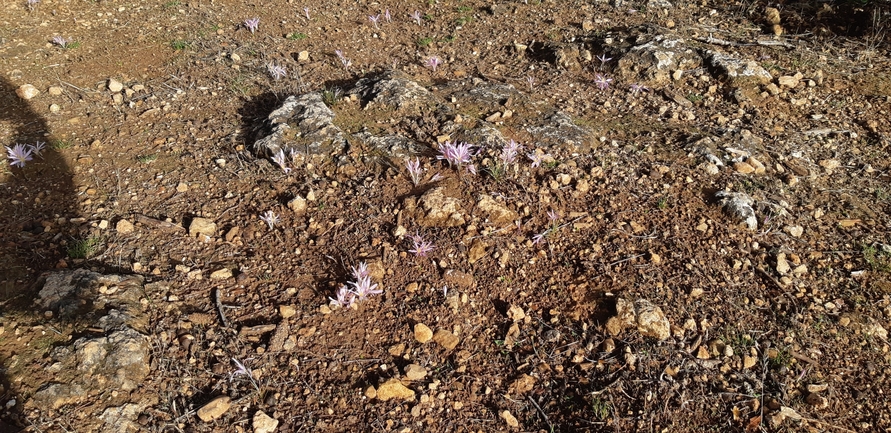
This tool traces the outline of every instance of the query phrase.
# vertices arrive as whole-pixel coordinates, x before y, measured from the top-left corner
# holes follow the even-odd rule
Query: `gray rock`
[[[51,358],[63,368],[54,376],[54,382],[45,385],[34,394],[34,402],[56,408],[69,404],[77,404],[94,400],[96,396],[111,390],[133,391],[149,373],[149,344],[146,336],[130,328],[126,328],[103,337],[79,338],[71,347],[62,346],[53,350]]]
[[[54,272],[46,275],[46,280],[38,295],[37,303],[41,308],[55,311],[61,317],[70,317],[76,314],[83,314],[91,311],[113,308],[129,315],[127,321],[131,321],[141,310],[138,301],[142,294],[144,281],[143,277],[138,275],[123,276],[119,275],[104,275],[83,269],[78,269],[71,271]]]
[[[711,137],[706,137],[695,142],[691,145],[693,153],[699,156],[707,162],[712,164],[717,167],[722,167],[726,164],[716,155],[718,153],[716,140]]]
[[[578,71],[582,69],[580,61],[580,55],[581,51],[578,44],[550,42],[533,42],[527,51],[528,55],[535,60],[548,62],[559,68],[571,71]]]
[[[730,54],[707,50],[705,56],[713,67],[719,70],[729,81],[732,87],[740,88],[751,87],[770,83],[773,79],[772,75],[766,70],[753,60],[744,60]]]
[[[379,77],[362,79],[357,82],[355,87],[347,93],[360,95],[364,101],[368,101],[366,109],[377,106],[396,110],[404,113],[409,112],[416,112],[423,108],[437,106],[443,102],[424,87],[413,81],[405,74],[398,72],[388,72]]]
[[[271,113],[267,119],[267,125],[270,130],[269,134],[255,141],[252,149],[257,155],[266,156],[273,156],[281,149],[286,153],[297,152],[312,156],[328,156],[342,153],[346,147],[346,142],[343,131],[332,123],[336,114],[324,103],[321,93],[316,92],[297,96],[289,96],[282,105]]]
[[[425,147],[412,140],[399,135],[375,136],[365,131],[353,134],[353,136],[378,151],[383,155],[390,158],[404,158],[417,155],[424,151]]]
[[[483,82],[474,86],[474,88],[460,95],[456,95],[457,97],[465,100],[465,103],[471,103],[480,106],[489,110],[497,109],[505,105],[510,101],[525,99],[525,96],[512,85],[499,83],[489,83]]]
[[[679,37],[664,35],[659,35],[649,42],[632,47],[618,62],[619,73],[625,82],[636,83],[653,88],[664,86],[671,81],[671,74],[676,70],[689,70],[697,68],[702,64],[702,58]]]
[[[718,191],[715,196],[728,215],[739,223],[745,223],[750,230],[756,230],[758,225],[756,214],[753,208],[754,200],[745,193],[724,191]]]
[[[105,335],[80,338],[68,345],[55,347],[50,354],[52,362],[46,370],[54,375],[51,382],[40,385],[30,404],[55,408],[70,404],[92,404],[125,403],[126,392],[113,399],[104,394],[112,390],[129,391],[136,389],[149,372],[149,338],[136,330],[147,328],[147,317],[139,301],[146,291],[142,276],[104,275],[82,269],[56,272],[48,275],[36,301],[38,308],[56,310],[60,317],[70,317],[77,314],[81,320],[89,320],[91,316],[100,316],[93,323],[93,327],[103,329]],[[127,431],[127,428],[109,427],[103,431]]]
[[[647,2],[646,9],[649,11],[657,9],[670,9],[674,7],[669,1],[665,0],[650,0]]]
[[[108,407],[98,418],[104,422],[104,424],[99,431],[103,433],[129,433],[142,431],[143,429],[137,422],[138,415],[145,409],[143,405],[129,403],[118,407]]]
[[[450,123],[443,127],[443,131],[449,133],[455,140],[453,141],[466,142],[471,143],[479,148],[501,149],[507,142],[507,140],[502,133],[491,124],[484,121],[478,121],[473,129],[466,129],[461,125]]]
[[[580,126],[573,121],[572,117],[562,112],[558,111],[547,118],[537,126],[531,126],[527,127],[527,131],[533,135],[537,146],[545,147],[562,146],[566,146],[570,148],[579,150],[588,148],[593,145],[594,141],[593,133],[587,128]]]

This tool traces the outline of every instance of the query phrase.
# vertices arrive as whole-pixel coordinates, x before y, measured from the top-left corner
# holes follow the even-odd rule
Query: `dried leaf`
[[[757,416],[750,419],[745,429],[746,432],[754,432],[758,431],[761,424],[762,419],[761,416]]]

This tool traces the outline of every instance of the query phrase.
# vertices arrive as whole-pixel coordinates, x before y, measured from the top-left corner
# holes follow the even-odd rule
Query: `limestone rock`
[[[455,288],[469,289],[475,286],[475,280],[472,274],[452,269],[447,269],[443,274],[443,279],[448,286],[448,287]]]
[[[223,268],[210,273],[210,279],[217,280],[224,280],[232,278],[233,274],[231,270],[227,268]]]
[[[54,408],[88,401],[108,389],[118,389],[124,391],[133,391],[149,373],[149,349],[148,338],[132,329],[126,328],[106,336],[78,339],[72,346],[59,346],[52,351],[50,358],[62,368],[53,379],[58,382],[45,385],[34,394],[35,402]]]
[[[744,60],[730,54],[713,51],[706,51],[706,55],[711,65],[719,70],[727,77],[730,82],[731,86],[739,88],[769,84],[773,79],[772,75],[754,60]]]
[[[510,319],[516,322],[525,319],[526,315],[523,309],[517,305],[511,304],[508,310],[507,314]]]
[[[420,199],[420,204],[425,213],[419,222],[428,227],[453,227],[465,224],[465,216],[460,199],[447,195],[445,187],[437,187],[426,192]]]
[[[121,91],[122,89],[123,91],[123,84],[119,81],[118,80],[113,78],[109,78],[107,83],[107,87],[109,91],[116,93]]]
[[[300,217],[305,215],[307,210],[307,200],[301,196],[296,196],[287,203],[288,208],[292,210],[296,216]]]
[[[37,88],[30,84],[25,84],[17,88],[16,93],[20,98],[26,100],[30,100],[36,96],[41,92]]]
[[[790,88],[794,88],[798,86],[800,79],[794,76],[782,76],[777,79],[777,84],[781,87]]]
[[[517,213],[510,209],[508,207],[494,199],[489,195],[484,194],[481,197],[477,205],[478,209],[488,216],[489,221],[499,227],[502,227],[513,224],[518,217]]]
[[[197,415],[203,422],[209,422],[219,418],[231,407],[231,399],[227,396],[221,396],[209,402],[197,410]]]
[[[417,364],[408,364],[404,370],[406,379],[413,381],[420,380],[424,379],[428,373],[427,369]]]
[[[217,227],[216,223],[211,220],[205,218],[196,217],[192,221],[189,227],[189,233],[191,237],[197,237],[201,236],[212,237],[216,234]]]
[[[254,433],[273,433],[279,424],[278,420],[274,419],[262,411],[257,411],[254,415],[252,419],[252,425]]]
[[[343,131],[333,124],[334,112],[325,104],[321,93],[315,92],[296,96],[290,96],[276,109],[269,114],[266,123],[269,133],[253,143],[253,151],[258,155],[268,156],[275,155],[281,149],[287,154],[293,151],[295,155],[300,157],[313,156],[320,156],[324,157],[342,153],[346,146],[346,141]]]
[[[659,340],[666,340],[670,335],[670,323],[662,311],[660,307],[654,305],[648,301],[643,299],[639,299],[633,302],[620,298],[616,303],[617,314],[608,320],[606,326],[608,332],[613,335],[617,335],[625,329],[629,327],[635,327],[641,335],[655,338]]]
[[[458,337],[453,334],[448,330],[440,329],[435,332],[433,336],[434,341],[439,344],[443,347],[448,350],[452,350],[458,345],[460,341]]]
[[[532,390],[534,387],[536,380],[535,378],[527,374],[523,374],[515,380],[508,388],[509,393],[514,396],[524,394]]]
[[[370,106],[377,106],[403,112],[417,111],[423,108],[437,106],[443,102],[426,89],[401,72],[388,72],[379,77],[362,79],[357,82],[355,88],[349,92],[360,95],[363,101],[368,101],[366,108]]]
[[[387,401],[392,399],[405,400],[414,400],[415,395],[415,391],[407,388],[399,379],[393,378],[378,386],[376,393],[377,398],[382,401]]]
[[[630,83],[637,83],[652,88],[660,88],[670,83],[672,73],[677,70],[690,70],[700,67],[702,61],[699,55],[680,38],[666,35],[659,35],[649,42],[633,47],[618,62],[619,73],[623,80]]]
[[[122,219],[117,222],[116,227],[116,231],[120,234],[128,234],[134,232],[134,225],[129,221],[125,219]]]
[[[144,280],[140,275],[103,275],[84,269],[79,269],[71,271],[54,272],[47,275],[43,286],[38,294],[37,304],[44,310],[52,310],[57,312],[60,317],[82,316],[91,311],[91,305],[103,305],[112,310],[124,312],[132,316],[141,310],[138,300],[142,296]]]
[[[431,329],[427,325],[419,323],[414,326],[414,336],[415,340],[423,344],[429,342],[433,337],[433,333]]]
[[[502,411],[498,414],[507,424],[510,428],[515,428],[519,427],[519,421],[507,410]]]
[[[645,300],[637,300],[634,305],[636,310],[638,331],[643,335],[656,338],[659,340],[666,340],[670,335],[670,323],[660,308]]]
[[[468,250],[468,262],[472,264],[476,263],[487,255],[487,243],[480,239],[475,239]]]
[[[561,111],[557,111],[543,120],[540,124],[527,127],[527,131],[533,136],[537,144],[546,147],[553,147],[564,146],[573,149],[583,149],[591,147],[595,142],[593,132],[588,128],[577,124],[571,116]]]
[[[779,10],[775,8],[771,7],[767,7],[764,11],[764,17],[766,22],[770,25],[779,25],[781,22],[781,18]]]
[[[377,150],[382,154],[390,158],[397,158],[402,159],[420,154],[425,148],[415,141],[399,135],[376,136],[366,131],[353,134],[353,137],[364,143],[364,144]]]
[[[145,409],[145,405],[139,404],[130,403],[117,407],[107,407],[98,418],[104,423],[100,430],[101,433],[136,433],[142,431],[143,427],[137,422],[140,413]]]
[[[739,223],[745,223],[750,230],[755,230],[758,226],[757,218],[753,207],[754,201],[747,194],[739,192],[719,191],[715,195],[725,212],[727,214]]]

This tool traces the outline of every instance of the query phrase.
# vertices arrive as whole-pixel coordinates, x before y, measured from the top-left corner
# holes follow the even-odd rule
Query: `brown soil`
[[[251,431],[251,417],[259,410],[280,421],[277,431],[886,431],[891,429],[891,355],[886,330],[891,329],[891,111],[886,7],[822,10],[796,3],[783,8],[784,39],[796,48],[752,43],[769,37],[763,2],[676,2],[669,8],[647,7],[639,1],[42,1],[29,10],[25,0],[5,1],[0,11],[0,144],[49,142],[49,148],[23,168],[0,165],[0,318],[3,420],[34,432],[95,430],[102,409],[126,401],[145,403],[137,421],[144,431]],[[289,95],[324,90],[345,132],[402,133],[413,128],[363,109],[362,100],[329,96],[363,78],[396,68],[438,95],[448,95],[450,85],[509,83],[530,98],[498,127],[508,137],[536,149],[523,127],[524,113],[544,102],[573,116],[595,139],[587,149],[543,148],[556,160],[533,169],[525,159],[516,172],[495,177],[483,170],[492,162],[479,155],[480,175],[461,173],[434,159],[438,130],[416,135],[429,150],[421,153],[427,173],[443,173],[440,185],[471,214],[484,193],[518,213],[518,225],[499,226],[476,216],[455,227],[424,227],[409,207],[431,187],[415,188],[400,160],[351,142],[346,154],[350,170],[329,161],[287,173],[250,151],[264,118]],[[90,331],[87,325],[34,310],[40,274],[57,268],[88,268],[105,273],[141,273],[149,282],[144,304],[150,306],[151,373],[139,389],[123,397],[111,389],[99,400],[56,409],[29,404],[29,399],[53,375],[45,371],[51,349]],[[760,88],[744,103],[705,66],[665,85],[633,96],[616,72],[621,51],[610,52],[604,38],[670,33],[692,40],[709,36],[739,43],[733,47],[696,42],[756,60],[776,77],[802,74],[802,83],[775,96]],[[745,175],[730,168],[708,175],[690,143],[744,129],[762,139],[756,148],[767,173]],[[606,330],[619,299],[645,299],[662,309],[671,323],[671,337],[643,337],[636,329]],[[383,294],[344,309],[331,310],[328,299],[350,279],[351,267],[367,262]],[[713,199],[723,189],[748,193],[758,202],[759,229],[738,227]],[[549,43],[570,45],[617,58],[602,64],[579,53],[579,68],[564,68],[546,54]],[[380,401],[369,389],[398,377],[415,395],[407,400]],[[195,410],[222,394],[234,400],[221,419],[203,423]],[[415,341],[415,324],[457,335],[458,345]],[[399,228],[419,233],[436,246],[428,257],[416,257]],[[186,236],[196,216],[216,221],[217,235],[207,241]],[[285,324],[289,344],[272,341],[273,332],[248,335],[250,326]],[[875,23],[846,33],[848,12],[864,13]],[[286,203],[296,196],[314,195],[302,217],[288,210]],[[557,211],[560,225],[539,243],[533,237],[548,230],[548,211]],[[465,117],[489,117],[489,107],[455,107]],[[26,102],[15,90],[27,82],[42,92]],[[266,70],[270,62],[287,68],[288,77],[275,81]],[[282,216],[272,230],[258,218],[269,209]],[[407,380],[408,364],[426,367],[427,375]],[[377,30],[367,18],[389,8],[392,22],[381,17]],[[615,79],[607,90],[597,89],[597,73]],[[132,234],[115,229],[121,219],[137,224]],[[116,101],[107,81],[112,78],[124,85]],[[211,279],[210,272],[232,269],[234,277]],[[253,371],[253,377],[237,374],[234,359]],[[424,66],[431,55],[444,61],[435,71]],[[224,326],[213,295],[217,290],[227,320]],[[259,29],[249,32],[243,21],[260,17]],[[55,35],[72,39],[66,49],[51,42]],[[794,272],[777,271],[784,254]],[[352,62],[348,70],[335,55],[336,49]],[[416,9],[424,18],[417,25],[409,16]]]

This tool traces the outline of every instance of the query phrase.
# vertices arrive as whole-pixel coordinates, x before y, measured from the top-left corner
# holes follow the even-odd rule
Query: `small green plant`
[[[444,37],[442,40],[443,42],[448,43],[454,42],[457,38],[457,36],[455,35],[451,35]]]
[[[66,149],[72,147],[72,145],[69,141],[65,140],[50,140],[50,145],[53,149],[58,150]]]
[[[433,38],[428,37],[418,38],[417,45],[420,47],[426,47],[430,45],[433,41]]]
[[[864,245],[861,246],[863,258],[872,271],[887,273],[891,273],[891,252],[886,251],[884,248],[878,248],[874,245]]]
[[[176,0],[172,0],[165,3],[164,2],[163,8],[168,9],[177,7],[181,4],[180,1]]]
[[[178,51],[184,50],[190,46],[189,42],[184,40],[173,40],[170,44],[171,48]]]
[[[695,104],[703,100],[703,96],[701,94],[695,93],[688,93],[686,97],[689,101]]]
[[[149,163],[154,161],[157,160],[158,156],[157,154],[148,154],[146,155],[142,155],[137,157],[137,161],[141,163]]]
[[[592,413],[598,420],[604,421],[608,419],[613,409],[611,404],[608,400],[602,399],[598,397],[592,397],[590,404]]]
[[[545,169],[551,170],[555,169],[561,163],[557,160],[555,159],[551,159],[553,160],[543,162],[542,165]]]
[[[749,348],[754,347],[756,343],[752,337],[734,328],[726,328],[723,336],[719,337],[723,341],[725,345],[732,347],[735,353],[743,353],[748,352]]]
[[[67,254],[70,259],[87,259],[95,255],[101,244],[101,240],[97,237],[89,237],[85,239],[75,240],[67,246]]]
[[[309,36],[304,33],[296,32],[288,35],[288,39],[293,40],[302,40],[308,38],[308,37]]]
[[[668,203],[669,197],[668,195],[663,195],[665,196],[660,197],[656,204],[657,208],[661,210],[667,209],[669,207]]]
[[[792,356],[790,351],[788,348],[784,349],[776,348],[776,356],[769,359],[770,363],[773,368],[788,368],[791,364]]]
[[[323,102],[330,107],[336,106],[340,101],[342,96],[342,92],[340,88],[325,89],[322,93]]]
[[[461,6],[457,8],[457,11],[460,13],[464,13],[471,12],[473,9],[471,7],[467,6]]]

